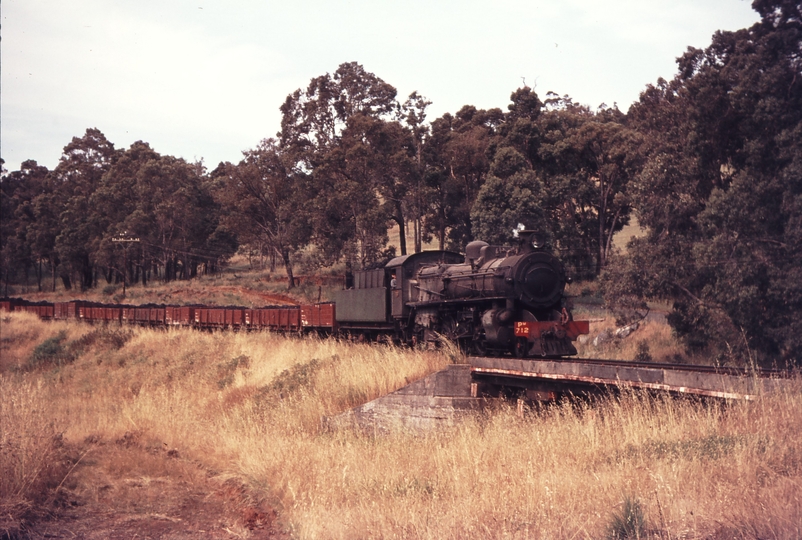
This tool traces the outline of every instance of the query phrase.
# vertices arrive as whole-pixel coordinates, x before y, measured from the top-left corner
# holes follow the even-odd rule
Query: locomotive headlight
[[[534,249],[541,249],[545,246],[545,242],[541,236],[537,234],[533,234],[531,240],[531,244]]]

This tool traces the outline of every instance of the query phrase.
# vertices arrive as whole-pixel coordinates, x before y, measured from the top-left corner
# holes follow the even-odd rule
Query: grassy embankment
[[[214,483],[235,480],[246,488],[250,505],[276,509],[281,528],[297,538],[602,538],[628,532],[654,538],[799,538],[802,533],[802,396],[799,388],[750,403],[704,404],[627,395],[588,406],[563,404],[519,416],[503,405],[435,433],[377,435],[347,431],[325,432],[320,417],[341,412],[444,366],[450,359],[434,353],[313,340],[295,340],[267,334],[202,333],[185,330],[125,330],[39,321],[24,314],[3,317],[0,374],[0,529],[45,516],[44,510],[60,515],[58,502],[82,501],[113,504],[126,486],[152,483],[165,475],[167,460],[203,468]],[[100,483],[89,471],[103,467],[123,472]],[[252,533],[242,523],[233,531],[243,538]],[[137,446],[147,453],[126,454]]]

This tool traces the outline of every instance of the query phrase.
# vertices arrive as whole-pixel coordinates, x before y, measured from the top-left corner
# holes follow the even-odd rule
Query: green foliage
[[[312,387],[314,383],[316,374],[325,364],[317,359],[313,359],[306,363],[293,365],[290,369],[284,370],[276,377],[272,383],[264,387],[260,388],[259,397],[265,399],[272,401],[289,399],[297,397],[304,391]],[[331,360],[335,362],[339,359],[335,356]]]
[[[277,145],[276,141],[269,139],[261,142],[258,147],[245,153],[245,157],[236,167],[228,164],[219,167],[211,174],[217,185],[216,196],[222,207],[221,223],[225,230],[234,233],[242,242],[252,246],[263,245],[280,256],[288,276],[288,288],[294,287],[293,268],[293,254],[307,243],[311,234],[311,224],[308,213],[305,209],[308,177],[294,170],[290,156]],[[211,237],[217,246],[224,246],[227,239],[219,228]],[[233,241],[228,240],[233,248],[237,244]]]
[[[530,229],[534,228],[543,231],[548,238],[551,232],[542,209],[543,188],[542,184],[531,170],[518,172],[505,180],[491,175],[480,190],[471,213],[472,228],[474,236],[492,244],[509,245],[513,243],[513,231],[520,222]]]
[[[120,349],[129,341],[134,337],[134,333],[128,328],[117,328],[113,326],[101,326],[69,344],[69,348],[76,356],[80,356],[86,349],[96,344],[116,350]]]
[[[29,361],[30,367],[36,367],[46,365],[59,365],[73,361],[74,357],[63,344],[66,339],[66,332],[62,331],[57,335],[45,340],[35,348]]]
[[[607,297],[614,303],[627,296],[669,298],[675,301],[669,321],[690,349],[705,350],[729,363],[743,364],[756,355],[761,364],[792,363],[802,355],[802,323],[797,315],[802,307],[802,102],[799,49],[802,44],[802,15],[789,3],[767,1],[754,4],[765,19],[748,29],[717,33],[707,50],[690,48],[678,61],[679,73],[672,82],[660,81],[646,90],[628,115],[631,126],[644,134],[645,167],[630,191],[642,224],[648,228],[648,235],[629,244],[627,258],[605,279]]]
[[[60,366],[74,361],[90,348],[97,345],[115,350],[119,350],[133,337],[133,333],[130,329],[101,326],[73,341],[66,342],[66,332],[62,331],[55,336],[45,340],[35,348],[28,362],[30,368],[53,365]]]
[[[300,222],[314,228],[307,236],[329,263],[344,257],[349,267],[366,267],[377,261],[388,240],[387,230],[392,222],[400,228],[401,253],[406,254],[405,229],[409,216],[421,213],[421,199],[410,195],[412,186],[420,186],[420,144],[424,131],[421,124],[427,102],[414,93],[403,107],[397,102],[394,88],[356,63],[344,63],[331,75],[327,74],[313,79],[305,91],[297,90],[289,96],[282,107],[282,130],[277,144],[289,164],[288,170],[305,173],[309,186],[298,193],[303,202],[294,211]],[[393,116],[399,112],[405,112],[398,117],[407,121],[407,126]]]
[[[119,288],[115,285],[106,285],[103,289],[103,294],[107,296],[112,296],[116,294],[118,289]]]
[[[616,459],[631,459],[652,461],[657,460],[711,460],[726,459],[747,443],[746,439],[741,436],[729,436],[712,435],[704,437],[679,441],[650,441],[638,446],[628,445],[626,450]]]
[[[472,106],[465,106],[454,115],[448,113],[432,122],[432,131],[423,148],[423,157],[426,168],[422,197],[429,203],[423,226],[436,237],[441,248],[461,251],[473,237],[470,227],[470,214],[487,174],[490,165],[488,157],[500,124],[504,122],[504,113],[499,109],[479,110]]]
[[[218,379],[217,384],[218,388],[222,390],[234,382],[237,370],[241,368],[246,370],[250,365],[250,358],[246,355],[240,355],[227,362],[218,365],[217,374]]]
[[[609,522],[607,538],[611,540],[630,540],[646,538],[646,520],[640,500],[635,497],[626,496],[623,501],[620,508],[613,512]]]
[[[652,362],[653,358],[650,352],[650,348],[648,342],[645,340],[640,340],[637,345],[637,351],[634,360],[637,362]]]

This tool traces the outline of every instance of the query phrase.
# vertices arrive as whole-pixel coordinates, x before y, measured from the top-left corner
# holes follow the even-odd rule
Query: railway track
[[[623,360],[595,359],[571,357],[555,359],[561,362],[583,363],[592,365],[622,367],[629,367],[662,370],[685,371],[689,372],[706,373],[743,377],[750,376],[761,378],[786,378],[791,376],[790,371],[778,369],[769,369],[745,367],[745,368],[726,366],[713,366],[694,364],[685,364],[629,361]]]

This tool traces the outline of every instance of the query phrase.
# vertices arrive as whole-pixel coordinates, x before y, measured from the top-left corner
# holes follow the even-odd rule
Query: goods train
[[[93,322],[158,326],[185,326],[206,329],[266,330],[340,336],[367,341],[381,341],[411,345],[438,342],[447,337],[469,353],[481,355],[511,354],[520,357],[555,357],[576,355],[573,343],[579,335],[588,333],[588,321],[574,321],[563,299],[567,277],[562,263],[550,253],[542,238],[536,231],[518,231],[518,246],[492,246],[480,240],[468,243],[465,255],[447,251],[427,251],[394,258],[381,268],[356,272],[343,290],[336,292],[334,301],[294,306],[275,306],[262,308],[146,305],[140,306],[99,304],[83,301],[31,303],[17,298],[0,300],[0,310],[33,312],[44,319],[76,319]]]

